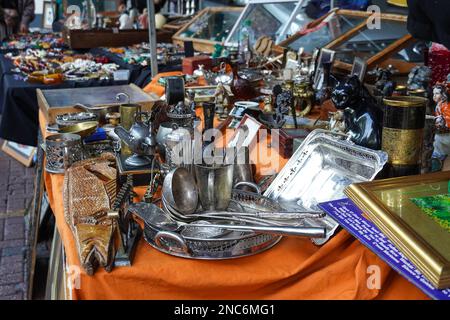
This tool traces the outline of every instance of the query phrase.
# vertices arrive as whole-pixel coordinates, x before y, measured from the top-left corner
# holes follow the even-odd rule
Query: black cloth
[[[1,1],[0,2],[0,7],[4,9],[13,9],[17,10],[18,8],[18,1],[16,0],[3,0]]]
[[[409,10],[407,27],[412,36],[421,40],[437,42],[445,46],[450,49],[450,0],[408,0],[408,12]]]
[[[0,55],[0,66],[3,72],[0,85],[0,110],[2,113],[2,117],[0,125],[0,137],[4,139],[31,146],[36,146],[39,127],[38,114],[38,107],[36,89],[53,89],[83,87],[105,86],[112,85],[123,85],[127,82],[93,80],[85,81],[67,81],[61,84],[55,85],[49,85],[29,83],[16,78],[10,71],[11,63],[2,55]]]
[[[121,58],[115,54],[110,52],[106,49],[100,48],[94,48],[89,51],[94,55],[98,55],[107,57],[111,62],[116,64],[119,65],[120,69],[126,69],[130,71],[130,83],[135,83],[136,80],[139,76],[143,67],[139,65],[134,65],[128,64]]]
[[[0,70],[1,74],[0,85],[0,112],[2,115],[0,126],[0,137],[7,140],[27,145],[36,146],[39,127],[38,118],[38,108],[36,89],[52,89],[99,86],[121,85],[129,83],[133,83],[142,88],[151,81],[151,71],[150,67],[143,67],[139,65],[131,65],[127,64],[117,56],[103,49],[94,49],[90,52],[106,56],[123,68],[130,70],[130,81],[108,81],[104,80],[74,81],[67,81],[61,84],[55,85],[34,84],[26,82],[20,79],[11,71],[14,67],[11,61],[0,54]],[[181,70],[181,65],[167,66],[159,65],[159,72],[165,72]]]

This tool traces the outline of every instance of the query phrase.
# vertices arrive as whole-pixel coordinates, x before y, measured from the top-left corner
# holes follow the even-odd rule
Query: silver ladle
[[[182,215],[188,215],[193,213],[196,211],[198,204],[198,196],[199,194],[195,180],[192,174],[187,169],[180,167],[169,172],[166,176],[163,183],[162,193],[163,197],[171,207]]]

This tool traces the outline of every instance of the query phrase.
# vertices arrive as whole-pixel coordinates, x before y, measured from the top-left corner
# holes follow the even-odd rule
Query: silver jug
[[[207,211],[220,210],[227,210],[231,197],[233,182],[234,164],[224,165],[216,165],[212,166],[204,165],[194,165],[195,177],[196,178],[200,201],[202,205],[203,210]]]

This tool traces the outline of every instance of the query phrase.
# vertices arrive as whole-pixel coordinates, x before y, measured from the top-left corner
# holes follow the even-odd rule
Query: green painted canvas
[[[449,232],[450,232],[450,194],[446,194],[426,197],[418,198],[412,198],[411,201],[415,204],[425,213],[434,220],[441,226]]]

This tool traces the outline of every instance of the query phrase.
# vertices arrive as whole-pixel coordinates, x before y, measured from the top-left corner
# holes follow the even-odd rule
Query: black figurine
[[[386,69],[381,68],[377,67],[378,68],[368,73],[376,76],[376,80],[374,92],[374,96],[388,97],[392,96],[396,88],[397,84],[392,78],[393,74],[397,72],[390,64]]]
[[[352,141],[357,144],[372,149],[377,150],[381,150],[381,145],[383,113],[382,109],[377,105],[376,100],[372,97],[367,89],[361,83],[357,76],[352,76],[343,82],[339,82],[333,91],[331,97],[333,103],[338,110],[344,110],[345,125],[347,129],[347,133]]]
[[[431,80],[432,72],[430,68],[426,66],[415,66],[408,75],[407,88],[409,91],[422,90],[428,91],[430,82]]]

